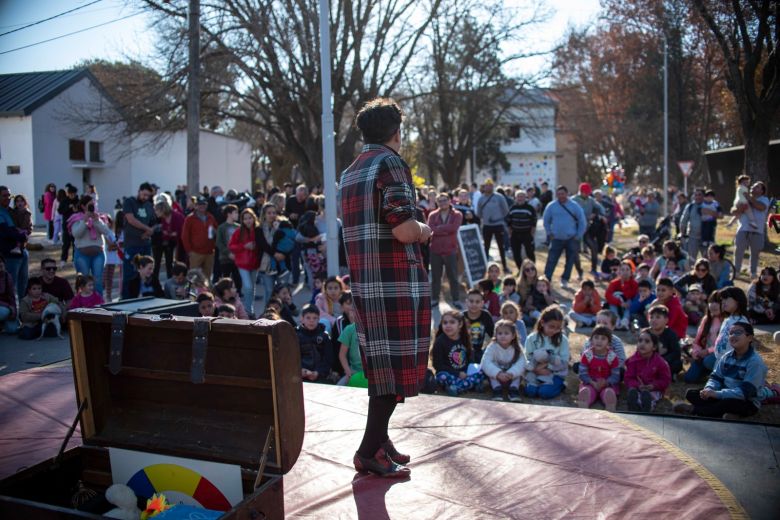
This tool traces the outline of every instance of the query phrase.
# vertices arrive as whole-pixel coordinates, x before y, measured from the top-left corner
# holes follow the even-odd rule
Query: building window
[[[90,141],[89,146],[90,158],[90,162],[103,162],[102,150],[103,146],[102,147],[103,142]]]
[[[70,160],[79,161],[85,161],[86,159],[85,141],[81,140],[71,139],[69,142],[69,156]]]
[[[19,165],[9,165],[11,166],[7,166],[7,174],[10,175],[17,175],[21,173],[21,169]]]
[[[510,125],[508,128],[508,137],[511,139],[520,139],[521,129],[520,125]]]

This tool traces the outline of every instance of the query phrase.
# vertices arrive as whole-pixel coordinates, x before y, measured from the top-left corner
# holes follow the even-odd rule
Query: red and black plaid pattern
[[[383,145],[365,145],[359,157],[342,173],[340,185],[344,238],[350,275],[350,282],[356,314],[356,326],[370,396],[391,395],[406,397],[417,395],[425,376],[429,348],[431,319],[429,283],[418,244],[402,244],[393,237],[392,228],[414,217],[416,198],[409,167],[398,154]]]

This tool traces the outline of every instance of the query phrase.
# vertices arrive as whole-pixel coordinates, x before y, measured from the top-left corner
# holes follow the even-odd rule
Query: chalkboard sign
[[[473,287],[477,281],[485,278],[487,269],[487,259],[484,250],[484,245],[479,226],[475,224],[461,226],[458,230],[457,237],[464,265],[469,288]]]

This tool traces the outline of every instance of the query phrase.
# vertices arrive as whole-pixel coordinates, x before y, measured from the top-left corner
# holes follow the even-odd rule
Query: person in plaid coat
[[[429,282],[419,246],[431,237],[431,228],[415,219],[416,196],[409,167],[398,154],[400,143],[401,110],[393,100],[378,98],[367,103],[356,116],[356,125],[362,132],[365,145],[360,154],[341,176],[340,188],[343,228],[356,320],[356,326],[370,398],[365,436],[353,460],[357,471],[367,471],[387,477],[406,477],[410,470],[402,465],[409,462],[409,456],[398,453],[387,435],[388,423],[397,403],[417,394],[425,377],[430,341],[431,314]]]

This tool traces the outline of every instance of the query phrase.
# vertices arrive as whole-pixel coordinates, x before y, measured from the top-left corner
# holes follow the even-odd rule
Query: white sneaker
[[[568,281],[564,280],[561,280],[560,285],[561,288],[567,289],[569,288]]]

